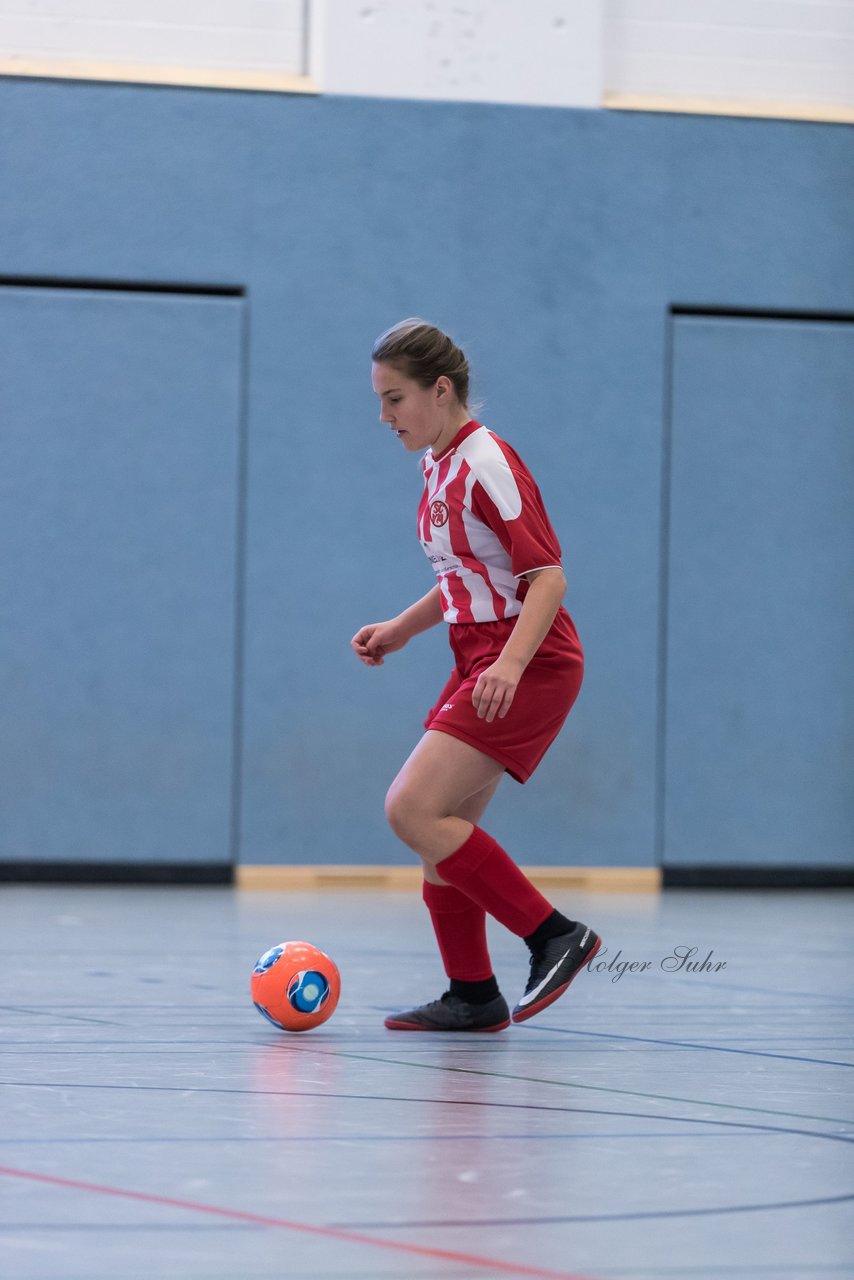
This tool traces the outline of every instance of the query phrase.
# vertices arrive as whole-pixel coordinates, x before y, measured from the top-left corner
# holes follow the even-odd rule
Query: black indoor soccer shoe
[[[594,957],[601,944],[601,939],[587,926],[578,922],[570,932],[548,940],[532,954],[529,979],[524,994],[514,1009],[512,1015],[512,1022],[517,1023],[527,1020],[550,1005],[564,993],[580,969]]]
[[[449,1032],[497,1032],[510,1026],[509,1008],[503,996],[499,996],[485,1004],[471,1004],[447,991],[441,998],[411,1010],[391,1015],[385,1018],[384,1025],[391,1030]]]

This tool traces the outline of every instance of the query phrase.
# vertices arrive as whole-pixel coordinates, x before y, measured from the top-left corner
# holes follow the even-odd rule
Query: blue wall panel
[[[227,863],[231,858],[236,559],[240,414],[241,301],[74,290],[1,288],[0,343],[4,366],[0,404],[4,461],[0,471],[0,598],[3,602],[0,635],[0,773],[3,793],[0,858],[16,861],[138,861]]]
[[[367,359],[372,338],[393,320],[417,312],[450,329],[471,354],[483,420],[511,440],[536,473],[563,543],[570,585],[568,600],[589,657],[585,687],[563,735],[526,789],[506,782],[489,824],[521,858],[530,862],[649,865],[655,858],[659,549],[667,310],[671,302],[854,311],[854,260],[849,235],[853,131],[833,126],[453,104],[288,97],[188,90],[0,81],[0,272],[245,284],[251,317],[241,857],[245,862],[399,862],[409,857],[384,827],[381,799],[450,664],[442,633],[424,636],[378,671],[363,669],[348,651],[349,638],[362,622],[391,615],[433,582],[414,535],[418,466],[378,424]]]
[[[854,623],[854,324],[678,317],[674,342],[664,845],[665,864],[854,864],[854,664],[850,658]]]

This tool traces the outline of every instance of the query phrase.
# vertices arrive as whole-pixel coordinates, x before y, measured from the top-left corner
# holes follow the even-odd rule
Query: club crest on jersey
[[[443,501],[438,500],[431,502],[430,509],[430,521],[432,525],[440,527],[446,524],[449,517],[449,513],[447,505]]]

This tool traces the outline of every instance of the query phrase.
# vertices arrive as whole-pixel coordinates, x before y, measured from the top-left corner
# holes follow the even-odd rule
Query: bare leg
[[[528,985],[511,1018],[521,1022],[540,1012],[563,994],[579,970],[597,952],[601,941],[589,926],[563,918],[491,836],[476,826],[504,771],[502,765],[470,745],[440,731],[427,731],[393,782],[386,799],[386,816],[397,836],[421,857],[428,886],[447,885],[471,905],[471,920],[461,914],[464,931],[482,930],[487,913],[515,935],[530,941],[532,956]],[[390,1029],[499,1030],[508,1024],[505,1006],[497,997],[483,1006],[488,1024],[473,1023],[470,1010],[480,1007],[444,999],[386,1020]],[[440,946],[450,950],[453,934],[440,928],[439,889],[425,889],[427,900],[437,899],[431,909]],[[501,1006],[498,1022],[492,1005]],[[486,965],[479,947],[476,960]]]
[[[480,790],[462,802],[456,811],[455,816],[475,825],[479,824],[481,818],[493,796],[503,775],[499,774],[495,779]],[[430,883],[442,885],[446,883],[439,874],[435,866],[430,861],[422,860],[424,879]]]
[[[386,816],[394,832],[427,863],[434,865],[460,848],[471,834],[474,824],[471,818],[460,816],[460,810],[471,801],[472,807],[463,811],[479,814],[487,804],[504,771],[503,765],[466,743],[443,732],[430,730],[426,732],[405,763],[389,789],[386,799]]]

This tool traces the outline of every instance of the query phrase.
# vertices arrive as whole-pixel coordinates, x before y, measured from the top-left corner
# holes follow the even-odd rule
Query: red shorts
[[[518,617],[493,622],[453,624],[449,625],[450,642],[457,664],[423,726],[427,730],[439,730],[458,738],[503,764],[510,775],[523,784],[531,775],[560,730],[579,693],[583,675],[583,652],[570,615],[561,607],[548,634],[522,676],[509,711],[503,719],[497,717],[490,723],[478,717],[470,698],[479,675],[498,658]]]

